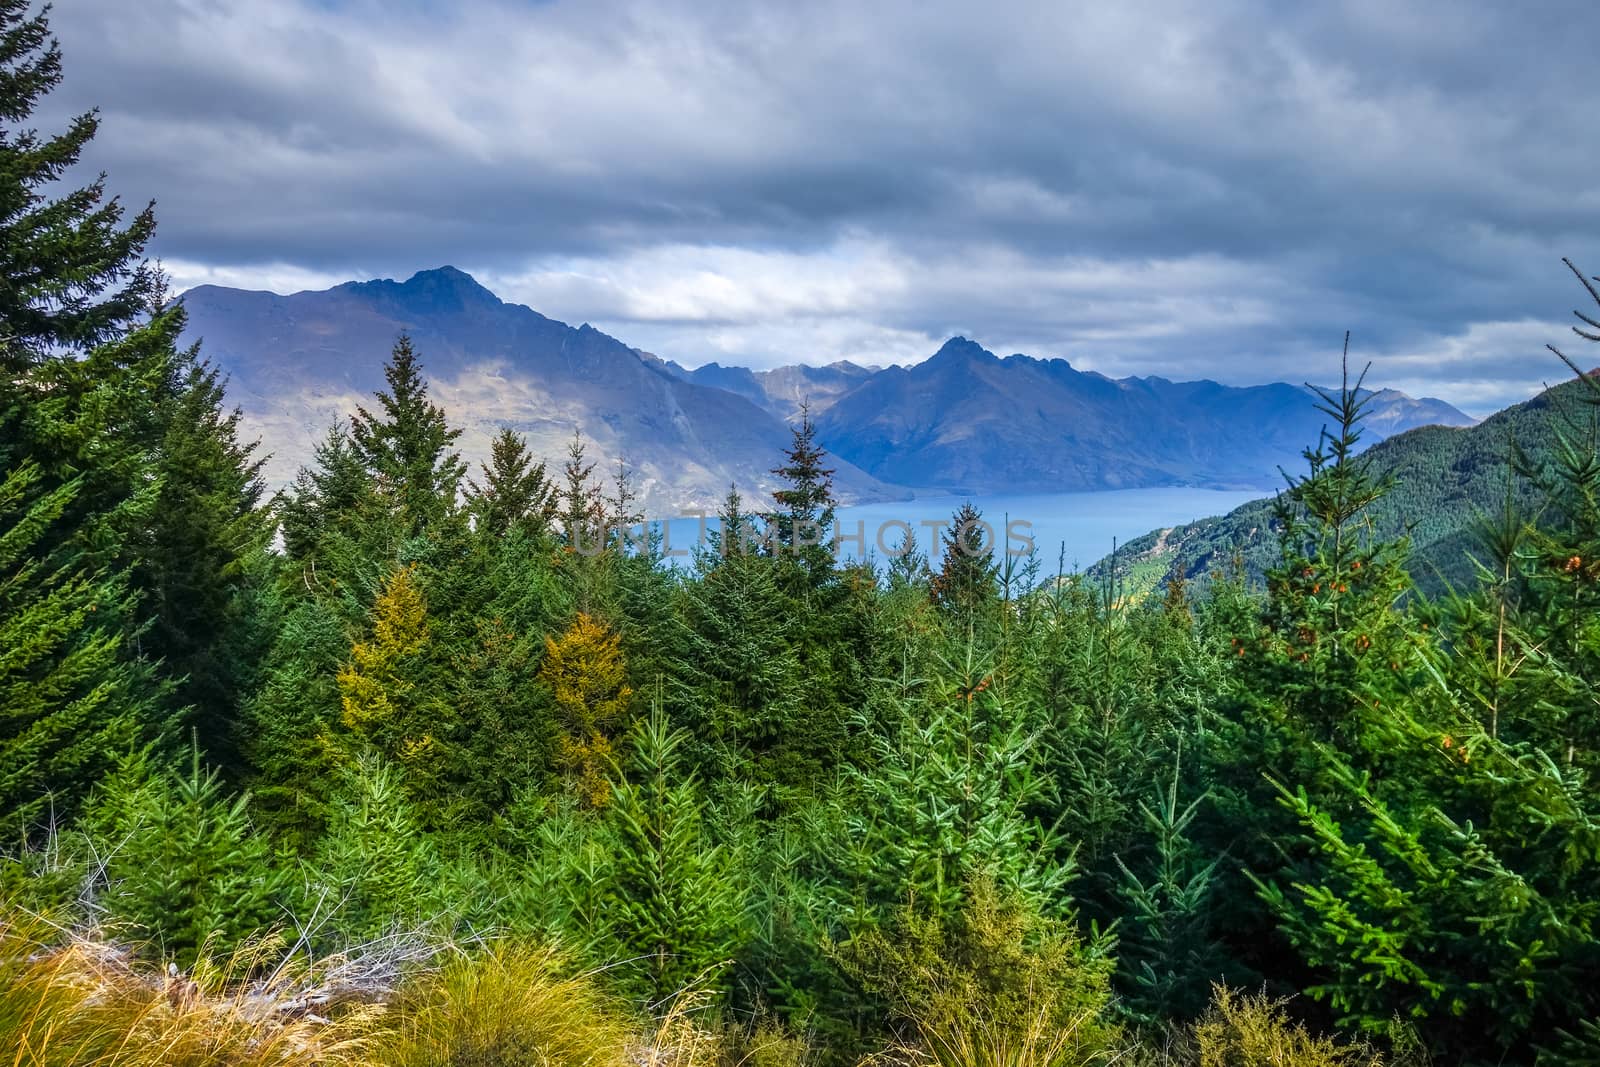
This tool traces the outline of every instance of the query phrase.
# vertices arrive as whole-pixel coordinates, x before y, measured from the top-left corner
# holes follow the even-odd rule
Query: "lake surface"
[[[920,496],[912,500],[866,504],[838,509],[841,555],[852,558],[873,557],[882,562],[897,551],[908,531],[915,533],[917,549],[937,562],[940,551],[932,548],[943,527],[963,504],[970,500],[994,530],[996,548],[1024,555],[1030,543],[1046,570],[1053,571],[1060,560],[1068,571],[1085,568],[1110,553],[1114,538],[1119,544],[1153,530],[1225,513],[1246,502],[1268,494],[1262,490],[1231,491],[1187,488],[1157,488],[1054,494],[1001,494],[971,497],[938,495]],[[702,535],[700,519],[671,519],[664,523],[667,546],[680,563]],[[705,523],[706,530],[716,530],[714,518]]]

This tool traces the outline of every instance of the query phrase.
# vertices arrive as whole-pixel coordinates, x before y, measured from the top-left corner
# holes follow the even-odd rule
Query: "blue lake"
[[[1156,488],[1074,493],[961,496],[920,496],[912,500],[866,504],[838,509],[838,525],[841,555],[856,558],[869,555],[883,561],[898,549],[908,529],[914,533],[918,550],[936,560],[939,552],[930,550],[940,532],[934,524],[948,524],[953,513],[969,499],[992,527],[997,548],[1025,554],[1030,539],[1043,567],[1052,572],[1060,560],[1068,570],[1082,569],[1109,554],[1114,538],[1119,544],[1153,530],[1225,513],[1242,504],[1267,494],[1262,490],[1231,491],[1188,488]],[[666,545],[680,561],[700,538],[703,524],[696,518],[668,520],[665,524]],[[709,531],[717,527],[714,518],[704,524]]]

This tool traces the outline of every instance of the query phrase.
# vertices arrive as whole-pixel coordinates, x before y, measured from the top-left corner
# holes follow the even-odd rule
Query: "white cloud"
[[[350,280],[365,280],[371,276],[361,272],[355,274],[310,269],[287,263],[241,266],[214,265],[178,259],[161,260],[159,266],[167,276],[170,291],[175,295],[201,285],[211,285],[252,290],[268,291],[286,295],[302,291],[326,289]]]

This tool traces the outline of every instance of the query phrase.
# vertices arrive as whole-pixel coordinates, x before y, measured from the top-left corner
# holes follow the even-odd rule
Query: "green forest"
[[[1600,1062],[1600,456],[1591,426],[1600,391],[1586,379],[1568,386],[1570,418],[1530,408],[1517,416],[1545,445],[1500,451],[1485,475],[1506,490],[1452,533],[1474,562],[1447,588],[1417,589],[1407,533],[1372,518],[1425,494],[1425,478],[1361,454],[1358,383],[1323,397],[1330,427],[1278,498],[1267,556],[1127,597],[1116,583],[1003,557],[952,528],[939,553],[848,566],[804,535],[835,508],[828,457],[802,419],[770,500],[727,498],[716,539],[684,567],[600,531],[640,520],[627,470],[597,470],[579,438],[559,468],[538,461],[510,430],[470,469],[410,340],[396,337],[383,390],[328,432],[293,485],[270,496],[217,369],[178,341],[184,318],[146,254],[156,214],[124,206],[103,184],[62,182],[97,132],[94,113],[42,133],[29,124],[62,72],[47,22],[20,0],[0,0],[0,824],[0,1059],[18,1065],[363,1064],[725,1067],[1178,1065],[1589,1064]],[[1586,280],[1579,334],[1600,342],[1600,294]]]

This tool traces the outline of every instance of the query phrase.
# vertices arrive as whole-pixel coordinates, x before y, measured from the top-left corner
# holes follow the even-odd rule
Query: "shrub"
[[[941,1067],[1071,1067],[1112,1062],[1118,1032],[1105,1018],[1110,1001],[1108,961],[1085,948],[1071,923],[1042,917],[1014,896],[1003,897],[990,882],[979,880],[969,883],[969,903],[953,922],[908,905],[887,932],[873,930],[860,935],[839,949],[840,962],[870,990],[884,997],[910,1032],[902,1035]]]
[[[1289,1018],[1282,1001],[1270,1000],[1266,995],[1246,996],[1220,986],[1215,989],[1213,1004],[1207,1014],[1193,1027],[1200,1067],[1384,1067],[1385,1058],[1368,1043],[1347,1044],[1330,1037],[1312,1035],[1305,1027]]]

